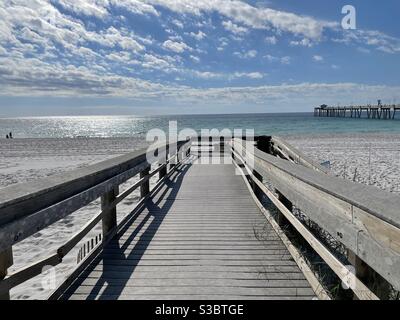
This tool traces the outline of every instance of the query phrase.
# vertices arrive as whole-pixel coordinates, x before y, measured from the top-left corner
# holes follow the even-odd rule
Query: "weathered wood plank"
[[[284,288],[280,287],[274,288],[259,288],[227,287],[199,287],[195,286],[191,287],[180,287],[176,286],[166,287],[131,287],[118,285],[116,286],[111,286],[103,282],[103,284],[97,287],[89,286],[78,286],[75,291],[76,294],[88,294],[94,291],[104,292],[101,294],[108,295],[118,294],[139,295],[157,294],[172,295],[180,294],[179,295],[201,294],[232,295],[255,296],[315,296],[314,292],[309,288],[300,287]]]
[[[294,279],[264,279],[260,278],[252,279],[237,279],[221,278],[223,279],[214,278],[208,279],[203,277],[196,279],[192,278],[171,278],[167,279],[163,278],[145,278],[143,279],[131,278],[127,281],[122,278],[107,278],[107,286],[143,287],[241,287],[245,288],[249,287],[254,288],[309,288],[309,284],[307,280],[303,279],[302,280]],[[91,286],[95,287],[99,282],[97,278],[90,277],[85,277],[79,286]]]
[[[133,276],[128,272],[108,271],[104,272],[98,271],[85,271],[78,277],[82,279],[92,279],[97,280],[101,277],[105,277],[111,281],[114,279],[119,279],[126,280],[127,277],[130,280],[140,280],[142,281],[159,279],[160,281],[168,279],[176,280],[176,279],[199,280],[222,280],[226,279],[231,280],[256,280],[254,281],[263,280],[306,280],[303,274],[299,272],[270,272],[266,273],[252,272],[214,272],[185,272],[187,273],[179,272],[162,273],[161,275],[156,275],[152,272],[140,271],[136,271]]]
[[[101,254],[86,267],[62,298],[83,299],[130,299],[152,297],[182,298],[211,296],[226,297],[252,297],[268,299],[272,297],[313,298],[315,294],[278,236],[262,215],[249,194],[241,178],[236,176],[232,165],[192,165],[186,173],[171,180],[146,202],[142,211],[109,242]]]

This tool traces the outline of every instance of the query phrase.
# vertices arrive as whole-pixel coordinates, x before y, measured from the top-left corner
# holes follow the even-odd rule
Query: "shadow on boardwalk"
[[[111,296],[118,297],[133,274],[141,259],[169,211],[174,201],[164,201],[163,205],[159,206],[161,202],[166,199],[175,198],[181,186],[183,178],[191,164],[184,164],[179,166],[173,174],[166,180],[164,184],[157,189],[153,196],[146,201],[143,205],[138,207],[131,213],[131,217],[120,230],[117,235],[104,249],[112,249],[112,257],[104,257],[104,253],[100,254],[90,265],[86,272],[92,272],[96,266],[103,263],[103,270],[102,274],[98,279],[90,293],[87,297],[88,300],[97,299],[104,299]],[[124,266],[124,271],[118,279],[121,281],[118,286],[110,286],[108,277],[115,269],[113,263]],[[82,278],[74,282],[73,287],[78,288],[86,278]],[[124,253],[135,240],[135,246],[130,250],[128,256]],[[128,230],[134,223],[138,223],[134,230],[130,235]],[[121,239],[127,234],[129,235],[127,239]],[[67,295],[63,298],[69,298]],[[137,240],[139,233],[141,234]]]

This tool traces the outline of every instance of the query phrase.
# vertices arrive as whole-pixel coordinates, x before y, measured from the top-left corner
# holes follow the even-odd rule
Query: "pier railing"
[[[140,188],[140,205],[151,193],[149,179],[158,174],[159,178],[157,183],[152,190],[156,189],[175,169],[178,163],[190,153],[190,141],[188,140],[137,151],[93,165],[29,183],[17,184],[0,190],[0,299],[9,299],[9,291],[14,287],[42,273],[43,267],[59,265],[65,256],[100,222],[102,222],[102,235],[91,240],[78,252],[78,261],[90,257],[89,252],[107,242],[117,231],[117,213],[116,206],[135,190]],[[101,197],[101,211],[95,215],[80,230],[61,246],[42,259],[7,275],[7,269],[13,265],[12,246],[32,235],[69,215],[92,202]],[[139,180],[122,193],[119,192],[119,185],[132,178],[139,174]],[[154,154],[166,161],[150,163],[148,159],[155,159]],[[152,165],[157,167],[151,171]],[[152,153],[152,157],[146,157]]]
[[[337,275],[344,283],[349,283],[356,296],[361,299],[376,299],[377,297],[371,290],[378,292],[387,291],[389,282],[396,290],[400,290],[400,197],[392,193],[386,192],[377,188],[356,183],[321,173],[306,165],[298,165],[271,155],[256,148],[250,150],[246,149],[246,143],[240,139],[234,139],[231,144],[233,155],[236,162],[250,180],[256,195],[265,194],[279,210],[278,222],[291,224],[308,243]],[[292,212],[294,208],[298,209],[319,226],[347,248],[349,261],[355,267],[355,274],[351,273],[348,268],[301,223]],[[274,187],[274,191],[264,185],[264,180]],[[259,200],[260,208],[269,216]],[[377,279],[374,272],[380,275],[381,279]],[[249,167],[246,163],[253,163],[254,167]]]
[[[385,120],[396,119],[396,112],[400,109],[400,105],[384,105],[380,104],[378,105],[350,106],[331,106],[323,105],[319,107],[314,107],[314,116],[321,117],[340,117],[361,118],[364,116],[369,119],[383,119]]]

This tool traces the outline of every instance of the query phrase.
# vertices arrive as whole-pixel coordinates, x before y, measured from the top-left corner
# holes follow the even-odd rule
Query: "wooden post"
[[[201,135],[197,137],[197,150],[198,158],[202,157],[201,156],[202,151],[201,147],[201,143],[202,139]]]
[[[10,246],[10,248],[0,253],[0,283],[7,275],[7,269],[11,266],[13,265],[13,258],[12,249]],[[4,292],[0,292],[0,300],[10,300],[10,295],[8,290]]]
[[[369,288],[374,292],[379,299],[385,300],[389,299],[390,291],[390,284],[383,278],[374,270],[369,266],[353,252],[351,250],[347,250],[348,252],[347,256],[348,260],[355,269],[355,276],[359,279]],[[356,295],[354,295],[354,299],[357,299]]]
[[[257,198],[260,200],[262,199],[263,192],[262,191],[254,181],[252,181],[252,188]],[[253,174],[255,178],[262,182],[263,181],[263,177],[257,171],[253,170]]]
[[[219,150],[220,164],[224,164],[229,163],[230,158],[229,155],[225,154],[227,150],[225,147],[225,139],[227,139],[223,136],[220,136],[219,146]]]
[[[111,209],[103,216],[102,221],[103,240],[105,241],[108,237],[111,230],[112,231],[117,225],[117,214],[116,207],[115,207]],[[112,190],[104,194],[101,198],[101,209],[103,210],[107,207],[115,200],[119,193],[119,189],[118,186]]]
[[[269,154],[273,154],[272,148],[271,137],[272,136],[259,136],[255,138],[256,142],[256,145],[257,149],[258,149]]]
[[[291,212],[293,211],[293,206],[292,202],[287,199],[279,190],[275,190],[278,196],[278,200]],[[277,221],[280,226],[284,226],[284,225],[288,224],[288,222],[285,216],[279,211],[278,212]]]
[[[148,179],[147,181],[143,183],[140,187],[140,194],[141,198],[145,197],[150,191],[150,182]],[[150,166],[140,172],[140,179],[148,175],[150,171]]]
[[[220,136],[219,149],[220,153],[220,157],[222,157],[223,159],[225,152],[225,138],[224,136]]]

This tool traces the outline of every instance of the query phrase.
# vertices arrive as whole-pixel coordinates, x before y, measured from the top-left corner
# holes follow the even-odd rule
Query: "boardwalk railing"
[[[293,163],[300,164],[309,168],[313,169],[322,173],[328,173],[327,169],[322,166],[317,162],[312,159],[294,147],[284,140],[279,137],[273,136],[271,138],[271,147],[272,153],[276,155],[281,158],[288,160]]]
[[[264,193],[276,206],[281,211],[278,220],[290,223],[340,278],[351,286],[356,296],[361,299],[377,299],[376,295],[370,291],[369,286],[379,292],[388,288],[387,283],[391,284],[396,290],[400,290],[400,197],[394,194],[380,190],[374,187],[364,185],[324,174],[306,165],[298,165],[271,155],[256,148],[247,151],[245,142],[240,139],[234,139],[231,144],[232,150],[235,160],[253,183],[255,193]],[[348,249],[349,253],[349,261],[355,266],[355,276],[293,215],[293,207],[300,210]],[[371,268],[382,277],[382,281],[375,278],[371,281]],[[273,192],[264,185],[263,180],[273,185]],[[253,168],[248,167],[247,162],[254,164]],[[361,282],[358,277],[362,278],[365,283]]]
[[[96,241],[100,245],[112,237],[117,229],[117,215],[116,206],[135,190],[140,188],[141,202],[149,196],[150,192],[149,179],[159,173],[159,180],[154,189],[175,169],[177,164],[190,153],[190,140],[177,142],[173,144],[161,145],[148,150],[140,150],[90,166],[29,183],[19,184],[5,188],[0,191],[0,299],[9,299],[9,291],[14,287],[40,274],[45,266],[55,266],[62,262],[64,256],[69,252],[102,220],[102,242]],[[101,212],[97,214],[78,232],[74,236],[55,251],[44,258],[11,274],[7,274],[7,270],[13,263],[12,246],[94,201],[101,197]],[[141,178],[125,191],[119,194],[119,185],[137,175]],[[165,160],[161,162],[148,163],[148,158],[155,158],[154,154]],[[95,249],[96,245],[90,240],[87,250]],[[84,254],[80,253],[82,259],[87,253],[84,245]],[[150,172],[152,165],[158,166]]]
[[[77,254],[81,266],[88,260],[112,238],[118,231],[116,206],[135,190],[141,188],[139,206],[157,189],[174,170],[177,164],[190,153],[191,148],[202,156],[212,153],[231,155],[239,169],[246,175],[257,204],[272,225],[271,217],[260,201],[265,194],[280,211],[277,222],[282,225],[289,222],[340,278],[351,287],[357,297],[361,299],[377,299],[378,291],[385,288],[389,282],[398,291],[400,286],[400,197],[373,187],[355,183],[325,174],[324,169],[280,138],[274,137],[256,137],[251,142],[228,137],[218,139],[195,139],[177,142],[177,147],[169,145],[156,147],[149,152],[166,154],[165,161],[149,163],[145,149],[87,167],[30,183],[14,185],[0,190],[0,299],[7,299],[12,288],[42,273],[43,267],[58,265],[69,252],[79,244],[98,223],[102,222],[102,235],[85,242]],[[12,246],[94,201],[101,197],[101,211],[88,222],[67,242],[43,259],[10,274],[6,271],[13,263]],[[304,225],[293,215],[295,207],[349,250],[348,258],[355,268],[355,275]],[[139,180],[125,191],[119,193],[119,185],[139,174]],[[159,178],[155,187],[150,191],[149,179],[158,173]],[[376,273],[382,278],[377,280]]]

